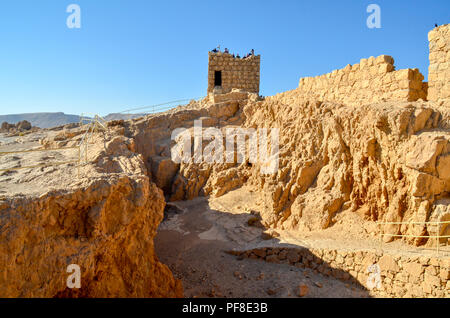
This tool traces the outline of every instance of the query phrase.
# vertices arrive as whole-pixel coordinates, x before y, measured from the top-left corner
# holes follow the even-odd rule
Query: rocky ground
[[[58,188],[69,180],[74,180],[77,175],[77,170],[74,163],[66,163],[61,166],[54,166],[38,168],[32,168],[26,169],[26,167],[38,165],[44,165],[50,162],[60,163],[74,161],[78,159],[78,153],[76,149],[72,149],[53,151],[20,152],[26,150],[41,149],[42,145],[38,142],[43,138],[56,135],[55,133],[42,131],[17,137],[1,134],[0,141],[0,152],[16,152],[9,155],[4,155],[0,156],[0,169],[19,169],[10,171],[0,171],[0,197],[13,196],[19,194],[24,195],[33,194],[41,194],[46,190],[53,187]]]
[[[88,162],[81,165],[78,170],[75,163],[47,167],[25,168],[29,163],[49,163],[61,160],[71,160],[77,154],[70,151],[49,151],[1,155],[0,169],[16,167],[24,169],[1,172],[0,185],[2,192],[0,199],[0,254],[0,297],[182,297],[182,287],[166,266],[159,262],[154,252],[153,239],[158,225],[162,219],[165,202],[162,192],[146,176],[144,164],[138,155],[129,150],[126,139],[113,133],[104,137],[99,134],[90,141],[88,152]],[[66,287],[67,268],[72,263],[81,267],[81,289],[70,289]],[[36,141],[28,137],[14,142],[6,138],[0,150],[15,151],[29,147],[37,147]],[[71,146],[80,141],[75,138],[58,146]],[[57,143],[61,135],[44,135]],[[40,138],[40,144],[53,149],[57,144],[48,145]],[[71,137],[83,135],[74,131]]]
[[[0,296],[85,297],[154,297],[181,296],[183,283],[185,296],[262,297],[296,297],[301,294],[307,297],[364,297],[370,295],[362,285],[341,281],[304,268],[240,258],[230,252],[264,247],[289,246],[356,250],[361,248],[380,249],[380,233],[416,235],[439,234],[448,235],[450,227],[425,225],[377,226],[376,221],[444,221],[450,219],[450,118],[448,108],[428,102],[398,103],[389,102],[352,107],[306,99],[295,90],[263,99],[253,94],[233,92],[216,101],[207,98],[167,112],[125,121],[109,121],[107,131],[94,133],[87,150],[75,148],[83,139],[87,126],[72,125],[15,136],[1,136],[0,152],[44,148],[48,151],[1,154],[0,164],[0,239],[7,244],[0,245]],[[262,162],[222,163],[176,163],[171,160],[172,132],[178,128],[193,129],[194,120],[201,120],[204,127],[215,127],[223,131],[235,127],[255,128],[275,127],[280,129],[279,168],[274,175],[261,174]],[[399,239],[385,238],[382,248],[396,251],[426,255],[434,252],[436,241],[416,238]],[[71,261],[84,267],[85,287],[76,293],[64,287],[65,268]],[[448,272],[443,268],[439,284],[445,286]],[[441,239],[441,253],[448,253],[447,240]],[[62,163],[56,166],[30,168],[29,165],[45,165],[51,162]],[[81,157],[81,164],[69,162]],[[210,146],[210,140],[206,140],[201,147]]]
[[[365,230],[361,224],[365,224],[369,232],[375,224],[367,224],[361,217],[349,212],[337,222],[338,226],[323,231],[300,233],[294,231],[280,230],[275,231],[250,223],[254,218],[253,212],[260,199],[258,193],[252,193],[250,189],[243,187],[218,198],[197,198],[190,201],[182,201],[171,203],[166,207],[165,220],[161,223],[155,241],[156,251],[163,263],[167,264],[177,278],[182,280],[186,297],[373,297],[363,285],[325,276],[310,268],[301,268],[285,264],[279,264],[239,257],[228,253],[235,250],[243,251],[264,247],[322,248],[348,250],[372,249],[376,251],[380,251],[380,243],[378,238]],[[437,255],[433,249],[424,248],[419,251],[407,244],[396,242],[381,245],[382,250],[401,255]],[[450,256],[450,250],[448,247],[441,251],[441,256]],[[300,289],[308,291],[300,296]]]
[[[369,296],[364,287],[325,277],[311,270],[298,268],[282,264],[274,264],[256,260],[239,258],[226,252],[250,243],[261,243],[262,229],[248,226],[247,221],[251,217],[250,213],[231,213],[213,209],[206,199],[198,198],[191,201],[176,203],[176,211],[170,212],[166,220],[161,224],[155,240],[155,247],[161,261],[169,266],[175,276],[183,282],[185,297],[365,297]]]

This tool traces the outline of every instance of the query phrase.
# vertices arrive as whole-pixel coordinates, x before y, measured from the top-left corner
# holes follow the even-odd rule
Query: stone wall
[[[233,251],[232,254],[253,259],[259,259],[274,263],[288,264],[301,268],[310,268],[327,276],[331,276],[367,288],[372,296],[385,297],[450,297],[450,258],[422,256],[407,254],[393,254],[387,251],[375,250],[358,250],[315,249],[283,247],[263,247],[247,251]],[[369,289],[367,285],[370,273],[369,266],[377,264],[380,270],[381,288]]]
[[[415,101],[420,98],[425,100],[427,95],[427,84],[422,82],[424,78],[418,69],[404,69],[395,71],[394,62],[392,57],[386,55],[382,55],[375,58],[361,59],[360,64],[348,65],[344,68],[316,77],[308,77],[300,79],[299,86],[296,91],[302,94],[309,95],[314,98],[324,101],[331,101],[343,103],[347,105],[354,104],[363,104],[379,102],[384,100]]]
[[[233,101],[241,101],[249,99],[252,100],[256,100],[258,99],[258,95],[254,93],[250,93],[244,90],[238,89],[233,89],[231,92],[222,94],[211,94],[208,96],[211,103],[221,103]]]
[[[234,88],[243,90],[254,93],[259,93],[260,73],[260,55],[252,56],[245,58],[234,58],[231,54],[220,52],[217,53],[209,52],[208,77],[208,93],[213,93],[215,85],[215,71],[221,71],[222,75],[222,88],[221,93],[228,93]]]
[[[450,24],[446,24],[438,27],[429,32],[428,36],[430,53],[429,58],[430,62],[428,79],[429,79],[428,99],[432,101],[450,101]]]

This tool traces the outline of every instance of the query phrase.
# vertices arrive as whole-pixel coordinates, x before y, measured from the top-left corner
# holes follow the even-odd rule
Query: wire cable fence
[[[441,235],[441,232],[446,229],[446,226],[440,226],[446,224],[450,224],[450,221],[429,221],[425,222],[411,221],[406,222],[377,222],[377,224],[380,228],[380,245],[381,249],[384,236],[403,238],[423,238],[436,239],[436,252],[439,253],[439,249],[441,244],[441,239],[446,239],[444,244],[448,245],[448,240],[450,239],[450,235]],[[426,235],[400,234],[382,233],[381,225],[401,225],[399,226],[406,225],[434,225],[434,229],[431,229],[437,234],[431,235],[432,234]]]
[[[118,112],[118,114],[132,114],[132,112],[140,111],[144,114],[153,114],[162,112],[170,110],[175,108],[179,106],[181,106],[180,103],[184,103],[192,101],[198,101],[204,98],[206,96],[201,96],[203,97],[199,97],[187,99],[182,99],[151,105],[128,109]]]

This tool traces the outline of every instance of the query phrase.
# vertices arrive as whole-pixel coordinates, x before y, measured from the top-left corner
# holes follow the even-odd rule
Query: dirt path
[[[283,264],[276,264],[250,259],[240,259],[225,252],[234,249],[241,249],[248,245],[258,244],[262,241],[261,236],[263,229],[246,225],[251,213],[236,213],[214,210],[210,206],[218,206],[204,198],[198,198],[194,200],[174,203],[178,208],[169,205],[167,217],[161,224],[155,242],[156,252],[162,262],[168,265],[176,277],[182,280],[186,297],[298,297],[299,284],[304,284],[308,286],[308,294],[304,297],[368,297],[368,293],[360,286],[348,284],[333,278],[323,276],[308,269],[303,269]]]

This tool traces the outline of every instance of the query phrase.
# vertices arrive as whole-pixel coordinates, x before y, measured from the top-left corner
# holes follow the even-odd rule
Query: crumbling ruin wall
[[[430,63],[428,80],[429,78],[428,99],[431,101],[445,101],[448,103],[450,100],[450,30],[450,24],[446,24],[438,27],[429,32],[428,36],[430,53],[429,57]]]
[[[231,54],[219,52],[217,53],[209,52],[208,77],[208,87],[207,92],[210,93],[214,91],[215,83],[215,71],[221,71],[222,83],[222,93],[229,93],[233,88],[240,89],[253,93],[259,93],[260,75],[260,55],[255,56],[255,55],[245,58],[234,58]]]
[[[317,271],[327,276],[331,276],[344,281],[360,284],[368,289],[371,296],[384,297],[428,297],[448,297],[450,288],[450,262],[448,258],[431,257],[427,255],[416,256],[412,254],[388,251],[374,250],[352,250],[321,248],[306,249],[302,248],[263,247],[247,251],[233,251],[232,254],[253,259],[258,259],[273,263],[288,264],[301,268],[309,268]],[[379,286],[374,279],[379,268]],[[373,268],[374,264],[378,267]]]
[[[425,100],[427,95],[426,90],[427,84],[422,82],[425,77],[416,69],[404,69],[395,71],[394,60],[391,56],[382,55],[375,58],[361,59],[360,64],[348,65],[344,68],[316,77],[308,77],[300,79],[299,86],[296,91],[322,101],[333,101],[349,105],[374,103],[386,100],[393,101],[417,101],[419,98]]]

